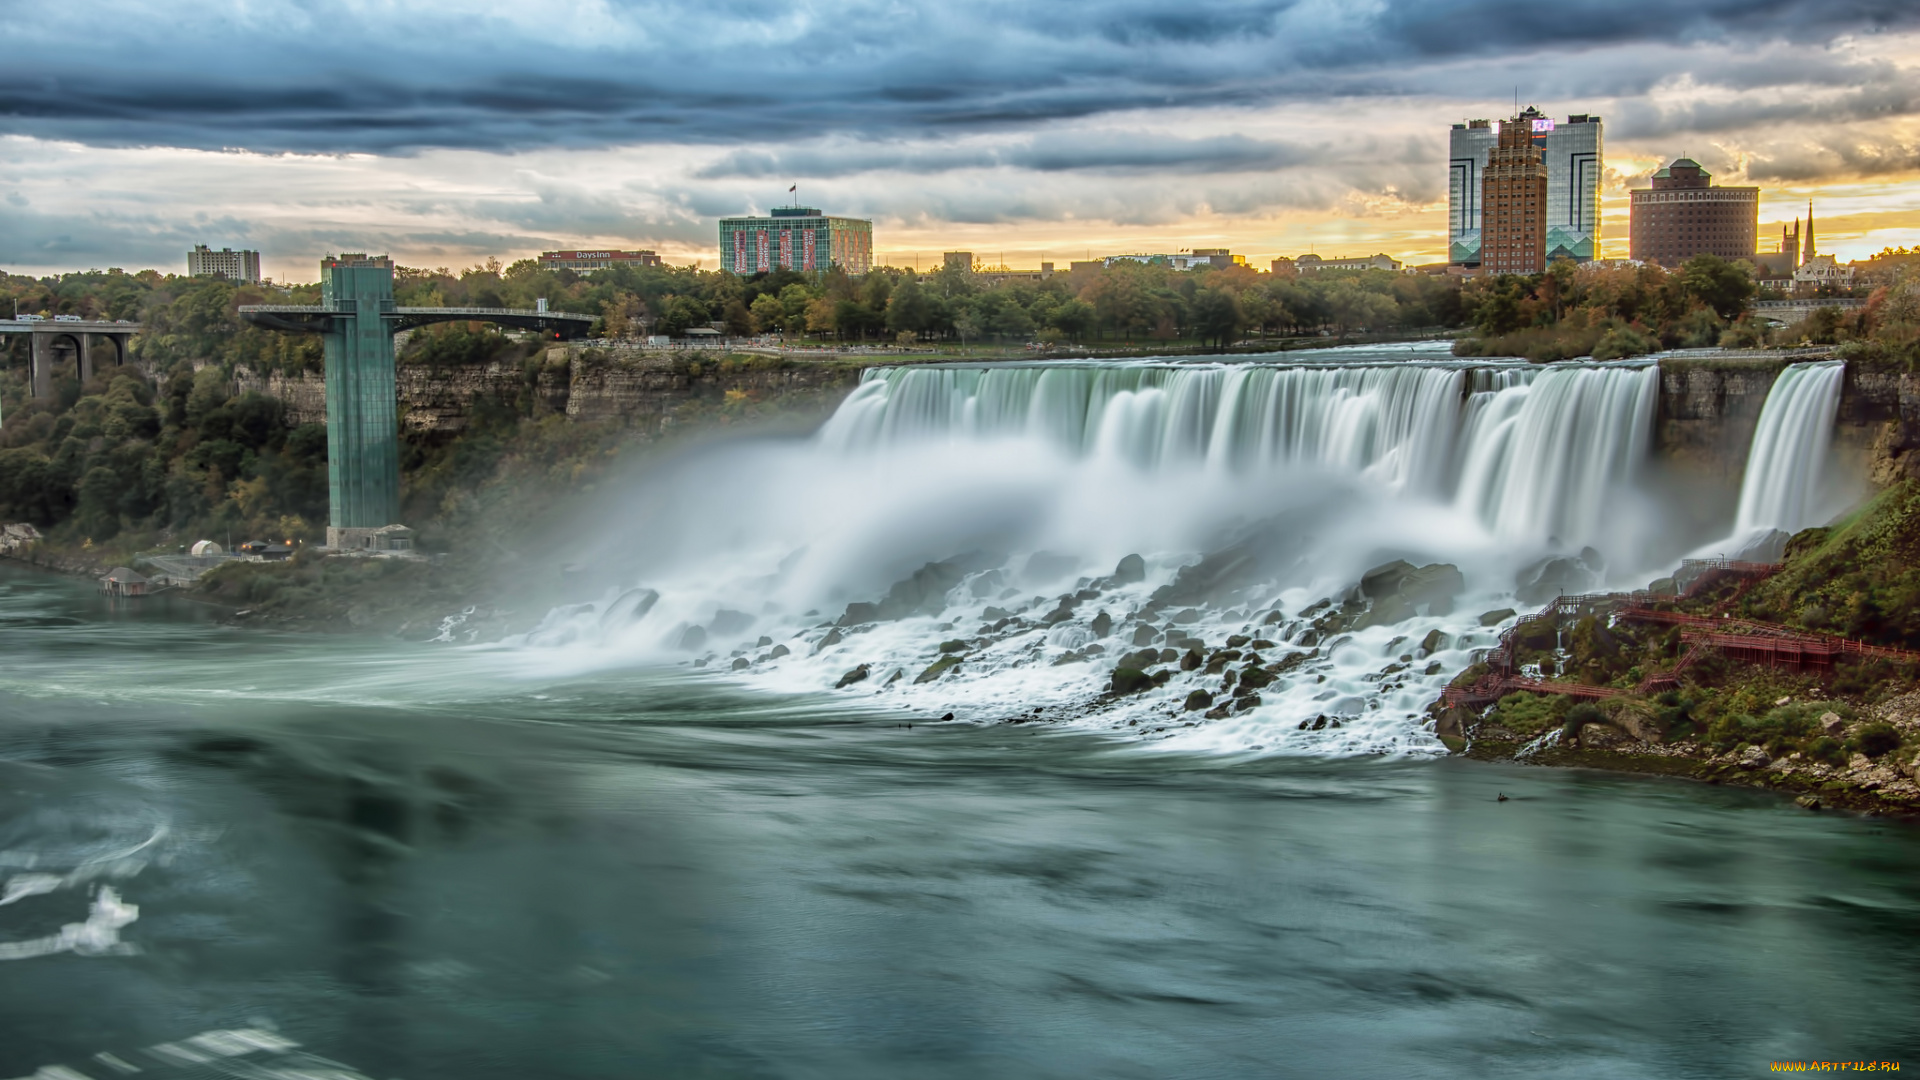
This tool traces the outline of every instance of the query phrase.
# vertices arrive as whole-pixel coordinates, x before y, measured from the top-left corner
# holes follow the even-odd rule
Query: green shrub
[[[1831,765],[1844,765],[1847,757],[1844,747],[1838,740],[1823,735],[1813,739],[1807,743],[1803,752],[1807,757],[1819,762]]]
[[[1868,757],[1876,759],[1899,748],[1903,739],[1898,730],[1886,723],[1874,723],[1866,726],[1858,732],[1854,741],[1857,749]]]
[[[1569,702],[1564,696],[1536,694],[1520,691],[1502,697],[1486,718],[1491,722],[1523,735],[1532,735],[1551,728],[1560,722]]]

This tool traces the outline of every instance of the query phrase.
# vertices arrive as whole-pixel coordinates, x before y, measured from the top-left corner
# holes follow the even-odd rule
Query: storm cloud
[[[903,138],[1010,129],[1119,112],[1321,101],[1331,93],[1437,93],[1429,74],[1473,64],[1523,69],[1527,57],[1551,52],[1564,68],[1610,67],[1609,53],[1678,46],[1729,59],[1780,42],[1814,50],[1839,37],[1920,27],[1920,5],[1886,0],[1712,0],[1683,4],[1645,0],[1586,0],[1531,6],[1484,0],[1220,0],[1095,0],[1067,5],[1001,0],[772,5],[754,0],[601,0],[584,4],[530,1],[506,9],[418,0],[220,0],[190,5],[78,0],[52,15],[42,5],[6,0],[7,61],[0,69],[0,131],[102,146],[165,146],[303,153],[401,153],[434,147],[483,149],[664,143],[788,142],[830,132]]]

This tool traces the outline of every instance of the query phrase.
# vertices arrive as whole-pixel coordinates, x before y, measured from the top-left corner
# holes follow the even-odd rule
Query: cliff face
[[[780,399],[804,411],[827,415],[858,382],[859,368],[839,364],[797,363],[785,366],[677,360],[664,357],[615,362],[582,357],[562,348],[523,364],[497,363],[436,368],[402,364],[396,372],[402,431],[417,436],[451,435],[466,427],[476,408],[501,407],[523,415],[561,414],[583,421],[623,420],[657,428],[670,425],[673,415],[686,407],[727,402],[734,395]],[[326,422],[324,377],[317,373],[258,375],[243,368],[235,373],[235,392],[255,391],[284,401],[288,425]]]
[[[1660,459],[1685,472],[1737,488],[1760,413],[1783,363],[1715,364],[1670,360],[1661,364],[1661,393],[1656,424],[1655,454]]]

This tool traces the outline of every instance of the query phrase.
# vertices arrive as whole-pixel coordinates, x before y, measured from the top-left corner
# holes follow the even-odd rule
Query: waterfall
[[[1776,379],[1763,406],[1748,457],[1736,518],[1735,537],[1743,537],[1773,529],[1791,533],[1818,523],[1822,500],[1822,480],[1844,378],[1844,363],[1834,362],[1790,364]]]
[[[1320,754],[1435,751],[1424,711],[1454,675],[1495,642],[1506,613],[1558,592],[1647,582],[1682,554],[1656,484],[1642,483],[1661,382],[1656,364],[1458,361],[1436,347],[1365,353],[1329,349],[1236,363],[1169,361],[906,366],[872,369],[810,441],[721,443],[650,480],[621,511],[599,564],[631,567],[630,591],[556,609],[539,629],[508,645],[541,670],[652,659],[691,665],[779,693],[831,693],[920,715],[986,721],[1033,715],[1199,750]],[[1789,369],[1768,404],[1741,520],[1789,520],[1803,514],[1818,476],[1798,446],[1821,444],[1837,377],[1817,366]],[[1252,664],[1256,655],[1274,678],[1230,699],[1218,663]],[[1153,689],[1110,694],[1121,663],[1160,671]],[[1376,594],[1403,560],[1423,584]],[[1189,648],[1207,651],[1212,671],[1172,663]]]
[[[1659,387],[1655,366],[1584,365],[1479,367],[1405,362],[1391,365],[1068,365],[989,368],[908,367],[873,370],[820,434],[822,444],[863,456],[913,442],[972,444],[1007,438],[1037,439],[1073,456],[1121,462],[1148,472],[1188,467],[1233,473],[1307,466],[1366,479],[1396,493],[1457,502],[1500,535],[1587,540],[1599,530],[1609,491],[1631,482],[1647,449]]]

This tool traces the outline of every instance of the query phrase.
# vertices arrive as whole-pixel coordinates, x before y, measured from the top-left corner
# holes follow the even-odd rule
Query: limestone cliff
[[[434,367],[402,363],[396,373],[402,430],[416,436],[452,435],[465,427],[477,407],[489,405],[510,409],[521,415],[563,414],[575,420],[624,420],[662,426],[682,406],[725,402],[731,394],[788,399],[824,416],[858,381],[859,367],[845,364],[771,361],[762,358],[690,360],[670,354],[614,359],[588,351],[557,348],[525,361]],[[284,401],[288,425],[326,422],[325,385],[320,373],[260,375],[242,367],[235,372],[234,392],[255,391]]]

